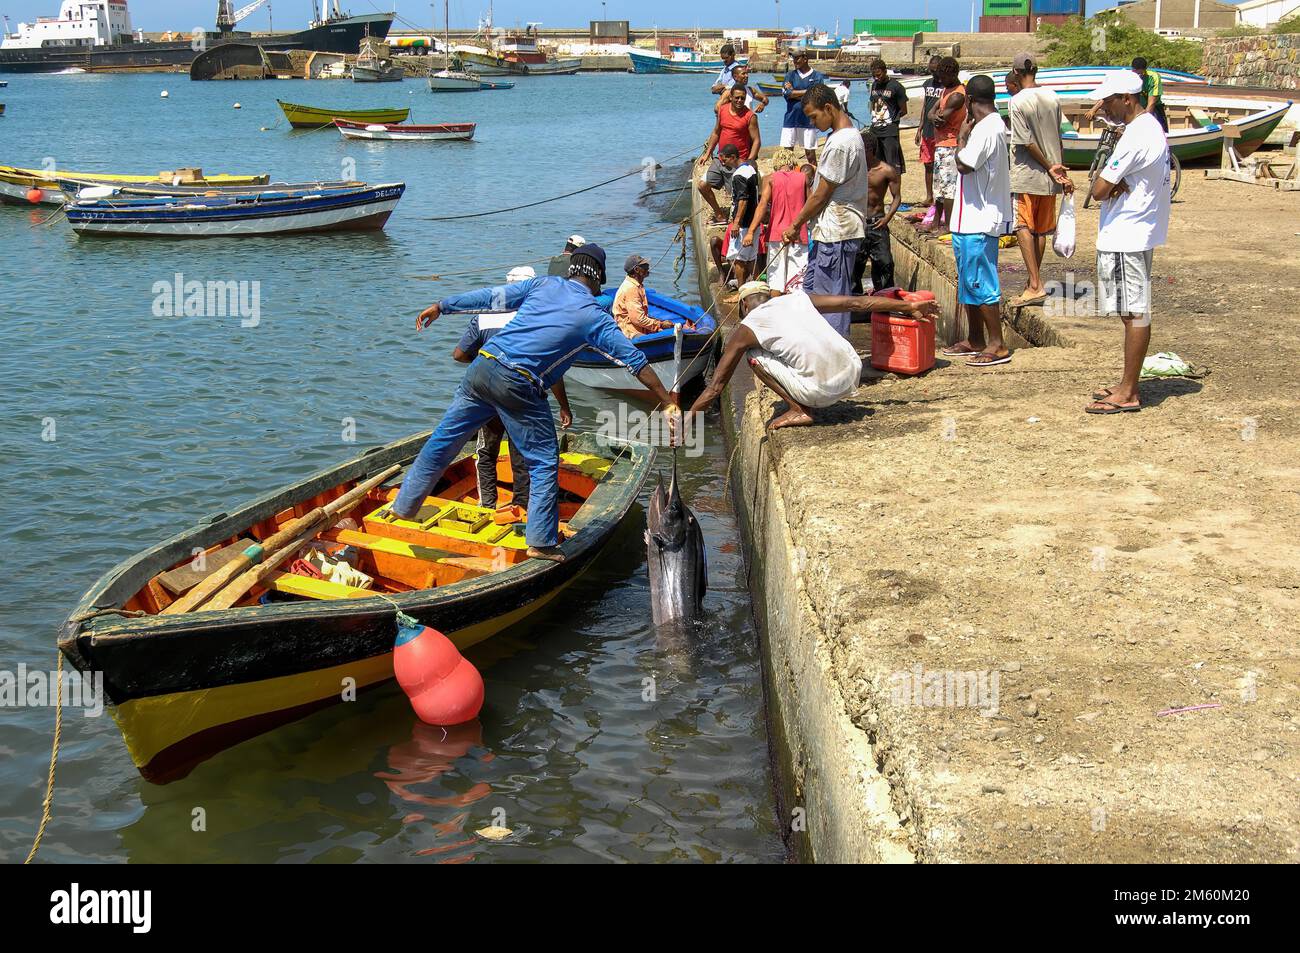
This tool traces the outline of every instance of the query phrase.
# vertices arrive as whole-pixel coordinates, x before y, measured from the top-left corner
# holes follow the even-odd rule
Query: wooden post
[[[1235,141],[1240,138],[1240,128],[1230,124],[1224,124],[1222,128],[1223,135],[1221,159],[1221,171],[1240,171],[1240,162],[1235,147]]]

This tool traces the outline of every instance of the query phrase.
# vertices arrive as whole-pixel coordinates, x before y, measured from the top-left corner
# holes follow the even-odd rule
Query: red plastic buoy
[[[38,188],[31,188],[25,195],[30,204],[40,204],[43,198],[43,191]]]
[[[407,694],[418,717],[428,724],[442,726],[458,725],[478,717],[484,701],[484,684],[480,673],[461,654],[445,635],[408,617],[400,617],[394,649],[394,669],[397,680]]]

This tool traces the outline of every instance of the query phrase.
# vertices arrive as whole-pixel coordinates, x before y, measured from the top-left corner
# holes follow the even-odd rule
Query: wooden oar
[[[329,519],[354,506],[368,493],[400,470],[400,466],[395,465],[359,485],[339,498],[294,520],[257,546],[253,547],[207,577],[186,595],[163,610],[161,614],[175,614],[193,611],[240,574],[263,560],[267,554],[277,553],[308,530],[315,530]]]
[[[321,513],[319,517],[299,530],[292,539],[276,550],[264,546],[264,555],[260,563],[238,576],[222,589],[218,590],[200,611],[229,609],[256,586],[277,570],[280,565],[293,557],[308,540],[320,533],[338,512],[326,513],[327,507],[323,507],[304,518],[311,520],[314,513]],[[367,492],[387,477],[382,475],[351,492]],[[395,466],[390,471],[395,473],[399,468]]]

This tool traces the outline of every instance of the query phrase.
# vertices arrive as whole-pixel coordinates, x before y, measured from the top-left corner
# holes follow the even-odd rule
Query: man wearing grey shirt
[[[1048,236],[1056,230],[1056,197],[1063,189],[1068,192],[1074,190],[1062,161],[1061,123],[1062,113],[1056,93],[1036,84],[1037,65],[1030,54],[1018,53],[1013,57],[1012,68],[1005,81],[1011,96],[1008,108],[1011,131],[1011,190],[1015,195],[1015,233],[1025,262],[1028,279],[1025,291],[1010,302],[1015,307],[1042,303],[1047,297],[1041,278],[1041,266]]]
[[[795,242],[804,223],[812,223],[811,242],[803,287],[809,295],[847,295],[851,293],[857,255],[866,232],[864,208],[868,193],[868,172],[862,140],[849,117],[841,108],[835,92],[824,83],[816,83],[807,90],[802,100],[802,109],[820,131],[830,133],[819,162],[813,188],[798,216],[785,230],[782,239],[785,243]],[[824,313],[825,320],[844,338],[849,338],[850,312]]]

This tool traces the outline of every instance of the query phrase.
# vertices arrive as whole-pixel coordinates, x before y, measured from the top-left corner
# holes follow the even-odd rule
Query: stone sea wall
[[[1238,85],[1300,90],[1300,33],[1261,36],[1209,39],[1204,42],[1203,73],[1211,82]]]

